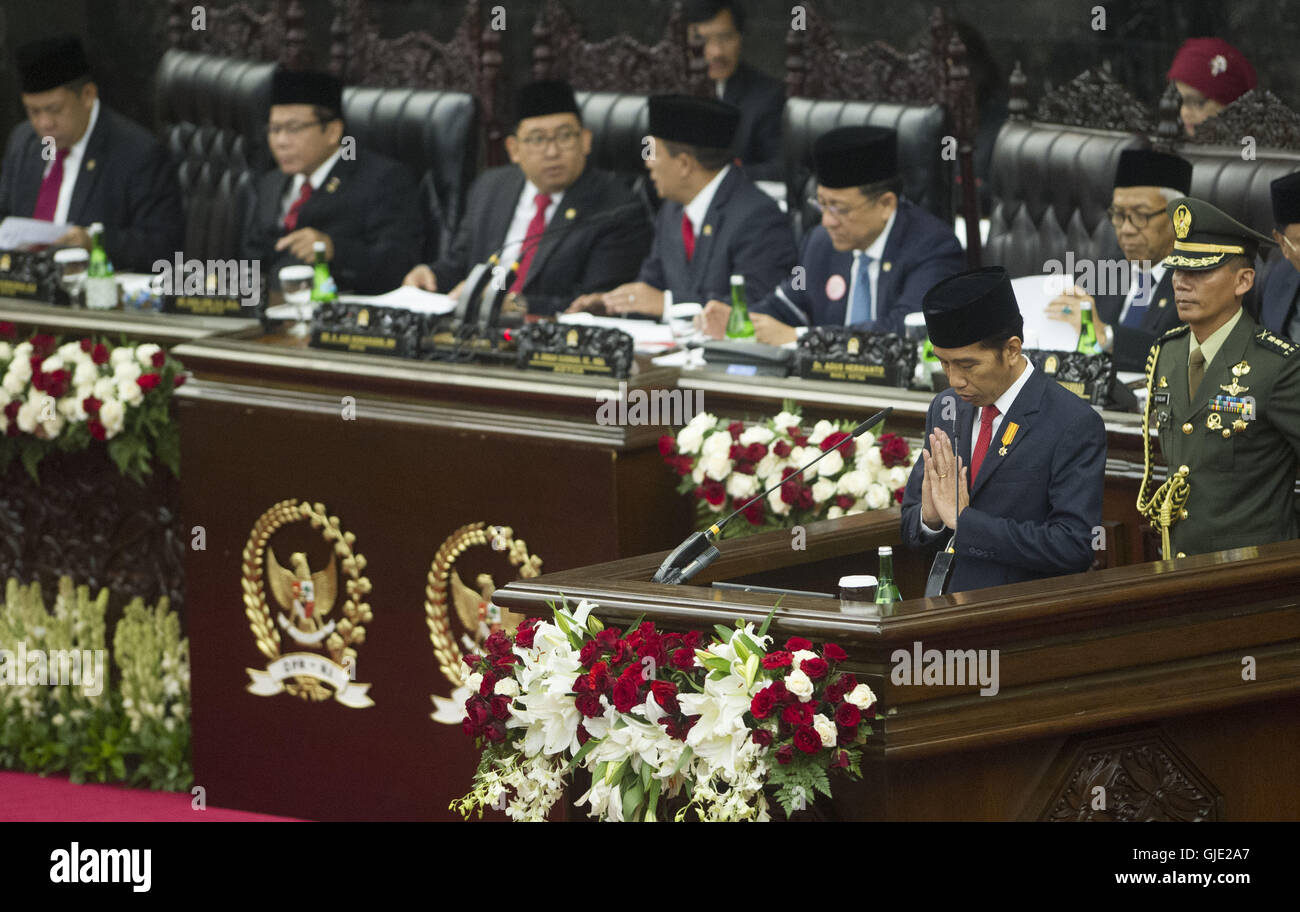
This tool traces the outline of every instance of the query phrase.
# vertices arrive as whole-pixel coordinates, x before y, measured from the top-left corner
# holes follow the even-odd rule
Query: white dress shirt
[[[712,201],[720,185],[732,166],[728,164],[719,171],[709,183],[704,186],[684,208],[684,213],[691,223],[696,241],[697,250],[702,232],[704,221]]]
[[[523,244],[528,235],[528,227],[536,213],[536,197],[541,191],[530,181],[526,180],[507,231],[501,254],[501,262],[506,265],[517,260],[522,250]],[[549,225],[563,198],[563,191],[551,194],[551,201],[545,211],[545,225]]]
[[[1162,259],[1153,265],[1150,274],[1149,284],[1146,290],[1145,304],[1149,309],[1156,306],[1154,299],[1155,290],[1160,283],[1167,268]],[[1139,269],[1133,269],[1131,284],[1116,324],[1121,326],[1139,289],[1143,271]]]
[[[341,144],[338,149],[308,176],[300,173],[294,175],[283,198],[280,213],[281,223],[287,215],[294,202],[298,197],[305,182],[310,179],[313,193],[317,192],[341,156],[342,150]]]
[[[95,128],[100,110],[100,101],[95,99],[87,126],[80,139],[69,148],[63,163],[63,174],[53,219],[53,224],[66,224],[71,201],[88,141]],[[56,163],[51,159],[46,165],[42,173],[43,180]]]
[[[844,326],[850,325],[855,290],[859,281],[861,257],[865,254],[873,258],[868,265],[868,275],[871,294],[872,311],[878,321],[881,312],[877,293],[883,253],[893,226],[897,212],[897,206],[888,219],[884,228],[873,243],[866,250],[853,250],[853,263],[845,311]]]

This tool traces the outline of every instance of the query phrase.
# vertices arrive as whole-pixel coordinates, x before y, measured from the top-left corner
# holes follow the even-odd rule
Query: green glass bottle
[[[893,577],[892,554],[892,546],[880,546],[878,552],[879,568],[875,599],[875,604],[886,604],[901,601],[902,597]]]
[[[101,278],[113,275],[113,271],[103,244],[103,223],[95,222],[88,228],[92,239],[92,248],[90,252],[87,274],[87,278]]]
[[[331,302],[337,299],[337,288],[331,274],[326,256],[326,244],[322,241],[318,241],[313,244],[313,248],[315,260],[313,280],[310,299],[314,303]]]
[[[755,337],[754,327],[748,311],[743,276],[733,274],[730,278],[732,305],[726,329],[726,337],[731,340],[744,341],[754,341]]]
[[[1092,302],[1083,299],[1080,303],[1081,328],[1077,351],[1090,355],[1102,354],[1102,349],[1098,342],[1095,326],[1093,321]]]
[[[89,226],[92,243],[87,269],[85,287],[85,300],[87,309],[104,310],[116,308],[118,303],[117,285],[113,273],[113,269],[106,252],[103,241],[103,223],[95,222]]]

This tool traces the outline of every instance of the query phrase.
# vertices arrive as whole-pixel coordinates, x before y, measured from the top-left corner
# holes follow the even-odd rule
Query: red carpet
[[[0,772],[0,822],[285,822],[293,819],[256,813],[209,807],[201,811],[192,808],[193,795],[187,793],[161,792],[128,788],[116,785],[72,784],[64,777],[40,777],[33,774]]]

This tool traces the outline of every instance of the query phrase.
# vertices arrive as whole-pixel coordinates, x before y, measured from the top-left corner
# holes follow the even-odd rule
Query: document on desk
[[[618,329],[630,335],[637,350],[647,350],[662,351],[676,345],[671,326],[658,321],[598,316],[586,312],[560,314],[557,318],[558,322]]]
[[[356,303],[407,310],[412,312],[436,315],[451,313],[456,308],[456,299],[446,294],[428,292],[412,286],[399,286],[398,288],[384,294],[371,296],[348,294],[338,296],[341,303]]]
[[[29,247],[46,246],[56,243],[69,229],[67,224],[14,216],[9,216],[0,221],[0,250],[15,250]]]
[[[1079,334],[1069,323],[1047,317],[1046,309],[1051,301],[1062,293],[1063,286],[1062,275],[1044,274],[1012,278],[1011,283],[1024,320],[1024,348],[1052,351],[1074,351],[1078,345]]]

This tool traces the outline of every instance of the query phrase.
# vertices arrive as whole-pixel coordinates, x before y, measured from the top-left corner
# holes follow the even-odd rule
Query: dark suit
[[[722,100],[739,108],[741,115],[733,148],[751,179],[780,181],[785,179],[782,157],[782,120],[785,96],[783,83],[741,61],[730,78],[725,83]]]
[[[687,261],[680,228],[684,207],[678,202],[665,201],[656,217],[653,247],[642,265],[637,279],[658,289],[671,291],[675,301],[705,303],[712,299],[730,301],[730,275],[744,275],[747,301],[759,301],[790,275],[798,257],[789,222],[774,201],[754,185],[744,172],[733,167],[721,181],[706,213],[703,225],[696,232],[693,258]]]
[[[1140,372],[1144,370],[1148,352],[1158,337],[1181,323],[1172,288],[1173,269],[1166,269],[1161,279],[1150,296],[1143,321],[1139,327],[1125,327],[1118,324],[1127,293],[1095,296],[1096,315],[1111,327],[1114,339],[1112,355],[1118,371]]]
[[[1084,571],[1091,565],[1093,531],[1101,522],[1107,441],[1101,416],[1078,397],[1037,370],[1031,374],[995,433],[971,492],[969,507],[960,513],[950,591],[957,592]],[[919,459],[910,477],[903,500],[901,531],[904,545],[933,549],[948,544],[948,529],[931,542],[921,536],[921,498],[924,462]],[[942,427],[951,435],[951,423],[941,420],[946,396],[955,401],[959,454],[966,465],[973,440],[975,407],[964,402],[949,388],[932,400],[925,428]],[[1002,457],[1000,442],[1013,421],[1020,427]]]
[[[903,334],[905,314],[920,311],[922,296],[939,281],[964,270],[964,254],[950,226],[906,200],[901,199],[882,256],[874,300],[876,323],[861,328]],[[819,225],[806,235],[798,260],[805,272],[799,277],[788,276],[774,292],[756,304],[753,311],[770,315],[788,325],[843,326],[849,304],[854,256],[852,251],[836,251],[825,228]],[[832,300],[827,291],[837,291],[839,296]]]
[[[184,243],[184,218],[176,172],[164,149],[149,132],[101,103],[95,126],[85,146],[67,214],[67,223],[85,228],[95,222],[103,222],[105,249],[116,271],[150,272],[156,259],[171,260]],[[0,171],[0,216],[32,217],[47,161],[42,156],[43,143],[26,120],[13,129]]]
[[[1300,299],[1300,273],[1281,254],[1274,254],[1273,260],[1259,273],[1254,287],[1260,306],[1259,324],[1277,334],[1288,337],[1293,341],[1298,341],[1292,331],[1297,315],[1297,303]]]
[[[361,149],[354,159],[340,158],[321,185],[300,208],[296,229],[313,228],[329,235],[335,248],[329,271],[340,291],[380,295],[401,285],[406,273],[418,263],[423,244],[423,224],[418,206],[417,187],[405,166],[368,149]],[[301,262],[286,250],[275,251],[275,244],[285,233],[281,208],[293,176],[274,169],[259,179],[256,200],[250,208],[243,239],[243,257],[261,260],[264,278],[277,288],[279,269]]]
[[[540,240],[522,288],[532,314],[562,313],[578,295],[606,291],[633,279],[651,244],[651,225],[629,189],[613,174],[588,166],[563,195]],[[471,187],[465,216],[448,254],[432,266],[440,290],[449,290],[465,278],[472,266],[486,261],[502,248],[526,181],[522,170],[514,165],[490,169],[479,176]],[[622,216],[601,219],[600,214],[621,207]]]

